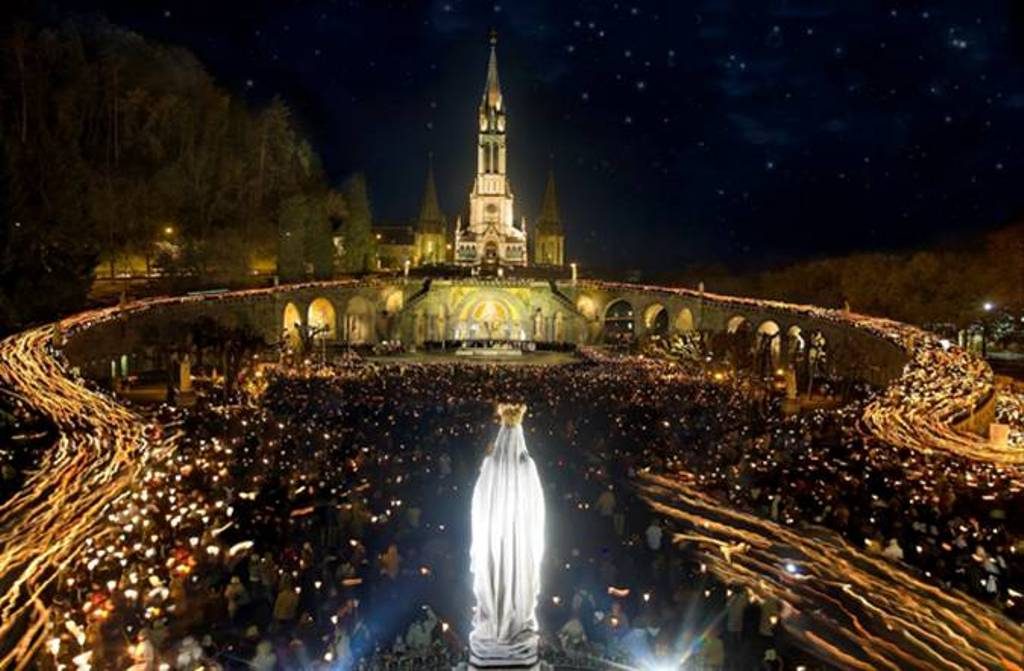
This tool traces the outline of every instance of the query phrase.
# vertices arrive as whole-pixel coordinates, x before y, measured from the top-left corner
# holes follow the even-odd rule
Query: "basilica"
[[[436,265],[452,265],[480,268],[504,268],[534,266],[562,267],[565,261],[563,228],[558,206],[553,172],[549,172],[541,209],[529,229],[526,217],[516,211],[515,198],[508,173],[508,129],[507,110],[499,79],[496,49],[497,39],[492,31],[485,85],[477,116],[476,174],[468,197],[468,209],[450,225],[439,204],[432,165],[428,169],[420,213],[413,226],[378,230],[378,264],[383,268],[418,267]]]

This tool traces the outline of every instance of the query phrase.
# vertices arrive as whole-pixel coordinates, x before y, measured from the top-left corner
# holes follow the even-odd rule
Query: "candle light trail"
[[[940,450],[972,459],[1009,467],[1015,476],[1024,480],[1019,466],[1024,465],[1024,451],[1019,447],[1024,441],[1024,424],[1014,424],[1009,446],[994,445],[986,438],[960,427],[963,420],[978,412],[987,400],[996,394],[992,371],[984,360],[921,329],[895,321],[850,312],[767,300],[727,296],[685,289],[591,281],[580,285],[602,290],[638,291],[657,295],[687,297],[726,309],[755,309],[769,314],[779,313],[862,330],[898,346],[909,358],[903,370],[864,410],[863,423],[867,432],[886,443],[927,452]]]
[[[256,300],[303,289],[340,289],[384,285],[380,279],[367,283],[344,281],[140,301],[126,306],[91,311],[0,341],[0,381],[57,424],[59,436],[17,494],[0,506],[0,668],[29,669],[58,626],[80,634],[84,627],[74,619],[55,623],[51,597],[56,583],[87,557],[91,563],[127,522],[112,510],[125,508],[134,482],[163,475],[148,468],[172,456],[177,438],[71,374],[59,350],[62,342],[98,325],[173,306]],[[863,428],[882,442],[923,451],[940,450],[993,465],[1015,482],[1023,482],[1019,396],[997,398],[997,412],[1014,426],[1008,447],[996,446],[959,428],[959,422],[994,393],[991,371],[983,361],[960,349],[943,345],[936,337],[907,325],[840,311],[657,287],[580,281],[579,288],[650,292],[699,299],[724,307],[752,308],[862,329],[899,346],[909,357],[902,374],[868,404],[863,413]],[[805,591],[795,602],[806,613],[816,597],[836,604],[853,631],[864,636],[873,655],[885,660],[905,660],[904,653],[893,651],[876,623],[898,623],[912,648],[923,647],[969,666],[1013,659],[1006,647],[1006,631],[1020,636],[1020,630],[986,613],[984,623],[969,613],[989,612],[965,597],[941,597],[916,586],[906,602],[897,601],[893,612],[858,591],[837,588],[838,582],[826,592]],[[712,560],[709,564],[724,576],[753,584],[780,570],[771,561],[776,557],[750,539],[781,538],[779,529],[757,527],[759,519],[720,509],[718,513],[746,526],[722,528],[715,537],[701,524],[702,535],[728,543],[742,542],[757,550],[731,553],[737,561]],[[787,530],[784,541],[834,570],[862,570],[864,584],[887,594],[900,575],[864,570],[861,558],[846,555],[833,541],[805,540]],[[978,648],[973,652],[948,653],[936,637],[936,626],[956,633]],[[935,624],[920,621],[912,609],[924,602]],[[808,633],[806,640],[823,649],[831,645],[838,657],[839,648]],[[174,569],[187,573],[191,564],[183,556]],[[705,501],[701,520],[714,519]],[[790,585],[778,574],[769,585]],[[131,588],[137,599],[148,588]],[[809,584],[780,569],[793,581]],[[960,607],[971,612],[953,616]]]
[[[693,488],[693,477],[670,478],[646,473],[639,476],[637,488],[655,511],[684,524],[691,531],[677,535],[677,542],[695,542],[710,572],[727,584],[743,586],[759,599],[778,599],[791,610],[781,621],[787,634],[805,649],[842,668],[867,669],[1024,669],[1024,629],[995,610],[959,592],[932,586],[887,559],[859,552],[828,529],[811,526],[798,531],[728,507]]]

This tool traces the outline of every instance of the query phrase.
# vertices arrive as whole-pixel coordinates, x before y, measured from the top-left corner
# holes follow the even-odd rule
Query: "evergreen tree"
[[[256,113],[217,87],[198,61],[185,50],[158,45],[102,21],[78,21],[51,28],[8,23],[0,31],[0,170],[6,177],[0,235],[0,277],[7,290],[0,308],[0,331],[81,308],[96,272],[104,276],[160,270],[202,285],[244,279],[257,261],[271,266],[284,237],[278,226],[296,227],[298,270],[285,243],[284,275],[305,276],[304,264],[311,264],[317,276],[328,277],[330,249],[326,181],[318,157],[300,135],[285,104],[278,99]]]
[[[343,250],[342,270],[346,272],[367,272],[373,270],[373,263],[376,256],[376,247],[372,229],[372,215],[365,176],[357,173],[346,180],[342,190],[347,208],[347,212],[342,229],[343,241]]]

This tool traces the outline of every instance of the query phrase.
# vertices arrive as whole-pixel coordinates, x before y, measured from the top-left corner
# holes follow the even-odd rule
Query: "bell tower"
[[[525,223],[520,228],[515,225],[514,198],[507,172],[507,125],[506,110],[498,73],[496,50],[497,36],[493,30],[490,36],[490,53],[484,90],[478,112],[477,172],[469,199],[468,227],[457,232],[456,262],[462,264],[527,265],[527,253]]]

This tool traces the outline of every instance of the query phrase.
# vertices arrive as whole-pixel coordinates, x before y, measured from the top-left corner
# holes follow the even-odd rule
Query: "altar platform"
[[[455,356],[464,357],[494,358],[519,357],[523,355],[523,350],[518,348],[506,347],[462,347],[455,350]]]
[[[365,360],[384,365],[407,363],[430,364],[446,364],[457,363],[469,365],[517,365],[540,366],[563,365],[581,362],[581,358],[573,352],[542,351],[511,353],[477,356],[459,355],[457,349],[450,350],[431,350],[376,356],[366,356]]]

